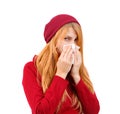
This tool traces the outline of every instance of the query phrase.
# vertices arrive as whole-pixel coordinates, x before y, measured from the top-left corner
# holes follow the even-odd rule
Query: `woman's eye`
[[[77,41],[79,39],[77,38],[74,40]]]
[[[65,38],[63,39],[68,40],[70,39],[65,37]]]

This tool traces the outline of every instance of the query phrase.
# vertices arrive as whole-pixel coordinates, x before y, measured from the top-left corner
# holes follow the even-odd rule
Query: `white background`
[[[23,67],[26,62],[32,60],[33,55],[39,53],[45,45],[43,34],[44,26],[54,15],[61,13],[66,13],[70,14],[74,16],[78,19],[81,24],[83,32],[84,42],[84,56],[85,64],[87,68],[94,86],[96,93],[100,103],[101,108],[99,114],[120,114],[120,88],[119,90],[120,84],[119,78],[120,76],[120,50],[119,52],[120,44],[120,7],[119,0],[58,0],[43,0],[42,2],[39,0],[1,0],[0,3],[0,114],[31,114],[31,110],[26,100],[22,86]]]

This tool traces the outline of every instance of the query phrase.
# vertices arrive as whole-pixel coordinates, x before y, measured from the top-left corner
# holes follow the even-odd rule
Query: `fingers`
[[[78,50],[77,49],[74,53],[74,56],[75,62],[79,62],[78,63],[82,61],[82,59],[81,52]]]
[[[71,47],[67,47],[67,48],[63,50],[61,54],[57,63],[57,74],[59,74],[65,78],[69,71],[70,71],[72,64],[71,60],[72,62],[71,58],[72,52],[72,48]]]
[[[64,56],[64,57],[68,59],[72,57],[72,55],[73,51],[71,47],[69,47],[66,52]]]

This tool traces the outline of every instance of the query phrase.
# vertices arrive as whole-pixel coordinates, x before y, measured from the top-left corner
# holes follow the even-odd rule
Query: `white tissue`
[[[75,49],[80,49],[80,47],[74,44],[67,44],[63,46],[63,50],[65,46],[71,46],[74,52]],[[74,64],[74,54],[73,57],[72,64]]]

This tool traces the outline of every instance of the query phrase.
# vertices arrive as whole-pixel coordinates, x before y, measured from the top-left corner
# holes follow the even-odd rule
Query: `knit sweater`
[[[60,101],[65,90],[69,90],[67,89],[70,84],[71,83],[67,80],[60,77],[56,75],[54,77],[50,85],[50,86],[44,94],[43,91],[42,86],[39,85],[36,79],[37,74],[37,70],[35,65],[33,61],[30,61],[25,64],[23,71],[23,77],[22,84],[24,89],[25,95],[30,106],[32,113],[33,114],[55,114],[58,105]],[[86,114],[98,114],[98,113],[100,109],[99,102],[97,98],[95,92],[94,94],[90,92],[86,85],[84,83],[82,79],[81,79],[78,84],[74,86],[74,88],[80,101],[82,105],[83,113]],[[69,98],[65,98],[67,99],[63,102],[61,107],[58,113],[57,114],[79,114],[79,110],[75,110],[71,105],[71,102]]]

